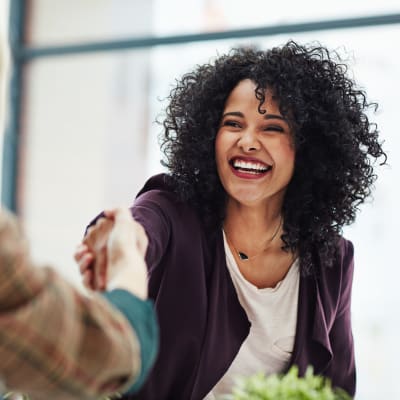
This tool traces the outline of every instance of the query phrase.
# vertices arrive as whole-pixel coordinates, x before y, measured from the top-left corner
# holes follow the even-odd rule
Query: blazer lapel
[[[324,309],[320,294],[317,280],[314,274],[309,276],[301,276],[300,281],[297,328],[293,355],[288,370],[293,363],[298,366],[300,375],[304,375],[308,365],[312,365],[314,369],[314,374],[321,374],[325,371],[332,359],[332,351]]]

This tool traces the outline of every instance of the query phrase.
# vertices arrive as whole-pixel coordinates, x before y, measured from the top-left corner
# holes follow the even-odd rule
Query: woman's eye
[[[237,121],[229,120],[225,121],[224,121],[222,125],[225,126],[236,128],[240,128],[241,126]]]
[[[269,131],[280,132],[284,132],[284,129],[280,126],[268,126],[264,128],[264,131]]]

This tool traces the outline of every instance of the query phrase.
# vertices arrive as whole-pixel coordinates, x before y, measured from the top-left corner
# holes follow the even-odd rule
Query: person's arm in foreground
[[[138,249],[132,250],[132,241],[128,242],[130,250],[125,251],[123,242],[118,240],[118,227],[124,231],[130,228],[126,218],[115,213],[111,217],[116,219],[114,230],[107,245],[107,252],[116,251],[116,259],[110,258],[115,264],[114,273],[115,288],[123,288],[106,294],[107,300],[100,295],[95,295],[91,298],[85,297],[49,268],[34,268],[30,262],[26,244],[15,218],[5,211],[0,210],[0,376],[9,390],[28,393],[32,399],[92,399],[126,390],[143,374],[139,336],[145,334],[151,338],[150,352],[154,358],[156,346],[157,330],[151,305],[134,296],[135,290],[118,284],[133,273],[123,267],[142,258]],[[131,304],[131,308],[140,310],[138,315],[120,312],[108,303],[113,302],[119,309],[122,297],[123,305]],[[137,315],[141,326],[138,330],[132,329],[132,321]],[[146,268],[140,263],[137,268]]]
[[[148,243],[147,237],[142,226],[134,220],[128,208],[111,211],[104,211],[105,218],[99,218],[96,223],[87,230],[83,243],[75,254],[75,258],[80,268],[85,286],[90,290],[105,291],[103,295],[124,314],[134,328],[140,347],[141,368],[134,385],[130,387],[129,392],[136,392],[143,384],[154,362],[158,347],[158,326],[155,320],[155,313],[151,301],[140,301],[147,298],[147,267],[144,260]],[[113,228],[113,220],[116,220]]]

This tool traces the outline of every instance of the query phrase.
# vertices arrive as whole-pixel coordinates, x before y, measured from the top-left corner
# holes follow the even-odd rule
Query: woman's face
[[[258,112],[259,101],[255,96],[256,84],[252,81],[247,79],[240,82],[232,91],[227,99],[216,138],[215,149],[217,170],[222,184],[230,199],[247,206],[262,206],[274,201],[281,208],[286,189],[293,175],[295,158],[295,152],[292,133],[287,122],[281,115],[278,105],[272,98],[272,94],[267,91],[265,101],[261,108],[265,110],[264,115]]]

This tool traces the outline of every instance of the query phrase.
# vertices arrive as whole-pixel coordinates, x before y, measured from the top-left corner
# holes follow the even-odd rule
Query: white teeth
[[[234,160],[233,165],[235,168],[248,170],[262,172],[268,171],[269,167],[257,162],[256,163],[240,160]]]

